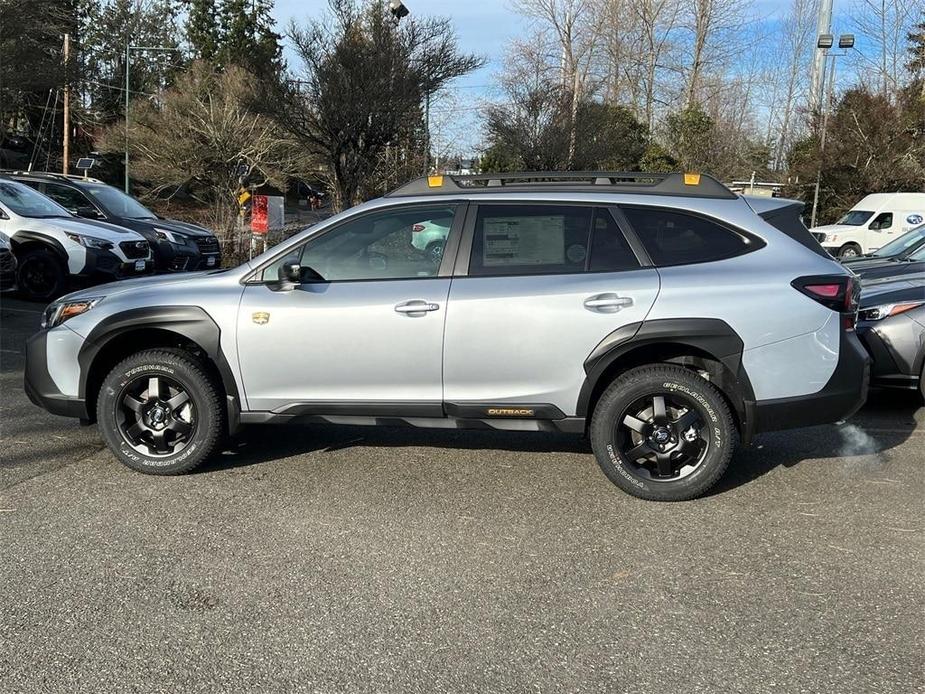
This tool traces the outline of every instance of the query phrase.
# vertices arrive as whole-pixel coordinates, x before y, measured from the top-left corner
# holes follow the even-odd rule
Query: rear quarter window
[[[710,219],[692,214],[659,208],[623,207],[622,210],[630,224],[656,266],[670,266],[709,262],[735,257],[759,248],[763,243]]]

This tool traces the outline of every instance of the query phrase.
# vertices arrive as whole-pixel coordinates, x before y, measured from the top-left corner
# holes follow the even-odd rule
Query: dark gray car
[[[925,279],[900,279],[864,288],[861,296],[857,334],[873,359],[871,371],[871,385],[907,389],[918,389],[925,398],[925,381],[923,377],[923,362],[925,358]]]

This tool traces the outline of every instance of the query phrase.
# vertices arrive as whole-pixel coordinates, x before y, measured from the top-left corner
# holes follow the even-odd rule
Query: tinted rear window
[[[803,204],[793,204],[763,213],[761,217],[769,224],[800,244],[821,256],[827,258],[831,257],[806,227],[802,220],[801,215]]]
[[[748,252],[756,247],[749,239],[734,231],[708,219],[690,214],[656,208],[622,208],[631,225],[645,247],[655,265],[660,266],[680,265],[715,261],[733,257]]]

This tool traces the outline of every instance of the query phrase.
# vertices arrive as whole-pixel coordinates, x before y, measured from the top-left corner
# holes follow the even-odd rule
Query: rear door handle
[[[584,302],[584,307],[591,311],[603,313],[614,313],[633,305],[633,299],[629,297],[624,297],[620,296],[615,293],[602,293],[587,298]]]
[[[420,314],[439,310],[440,306],[436,303],[427,302],[423,300],[410,300],[398,304],[393,308],[396,312],[409,315]]]

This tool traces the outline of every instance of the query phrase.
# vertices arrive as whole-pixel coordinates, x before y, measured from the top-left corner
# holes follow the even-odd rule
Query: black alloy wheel
[[[118,397],[120,407],[117,419],[120,433],[128,444],[140,454],[155,457],[168,457],[180,452],[194,437],[196,425],[196,414],[188,392],[179,382],[163,376],[151,375],[137,378],[125,385]]]
[[[656,482],[680,479],[693,473],[702,462],[709,448],[709,431],[694,404],[686,397],[677,393],[655,393],[638,399],[625,409],[617,422],[614,437],[621,453],[634,467],[634,473],[647,480]]]

